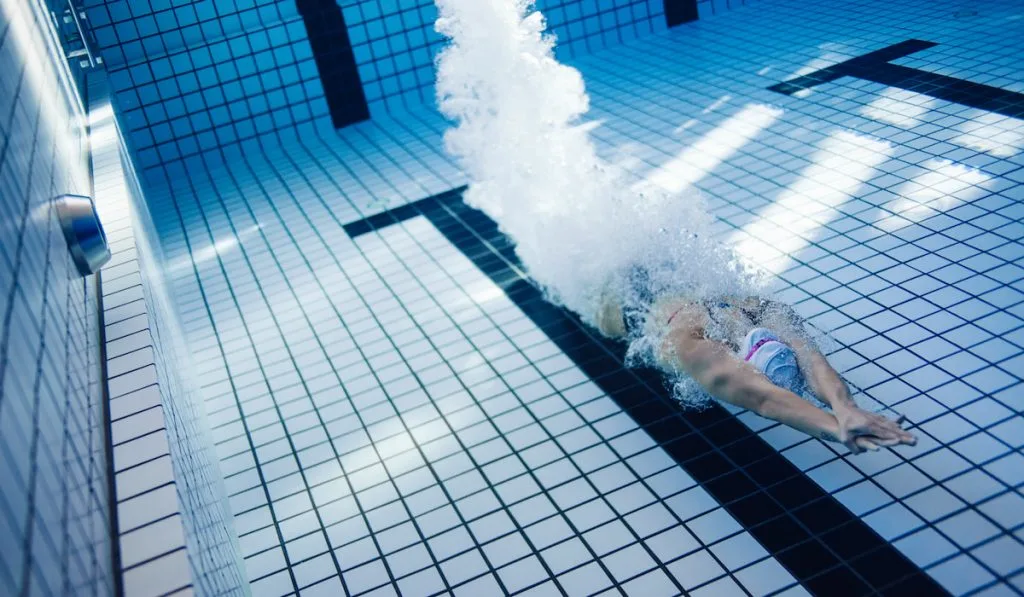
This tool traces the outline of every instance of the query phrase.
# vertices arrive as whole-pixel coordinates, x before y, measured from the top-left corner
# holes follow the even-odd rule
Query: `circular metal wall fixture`
[[[85,277],[95,273],[112,258],[103,228],[97,216],[93,200],[87,196],[66,194],[59,196],[55,200],[58,217],[72,258],[80,274]]]

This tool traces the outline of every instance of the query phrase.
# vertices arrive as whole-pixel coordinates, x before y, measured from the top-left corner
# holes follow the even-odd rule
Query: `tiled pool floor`
[[[394,216],[403,221],[350,238],[344,224],[461,186],[465,178],[442,150],[443,120],[429,110],[334,131],[311,127],[149,175],[148,196],[164,243],[256,595],[374,593],[618,592],[637,594],[853,593],[902,587],[929,588],[917,567],[952,593],[1020,594],[1024,589],[1024,327],[1024,120],[848,76],[788,97],[767,87],[912,38],[938,44],[891,63],[1023,93],[1024,11],[1019,2],[830,2],[827,7],[794,0],[770,0],[580,60],[593,102],[594,135],[604,156],[636,174],[638,183],[702,192],[719,219],[718,234],[774,274],[773,290],[834,339],[829,356],[867,406],[904,412],[922,439],[918,446],[855,457],[744,412],[737,427],[714,415],[663,411],[658,393],[643,385],[647,411],[626,405],[611,375],[595,381],[591,358],[608,358],[605,348],[563,316],[534,311],[493,225],[449,199]],[[796,469],[802,472],[775,487],[755,467],[769,460],[765,447]],[[750,508],[772,527],[744,528]],[[703,446],[700,458],[688,458],[684,446]],[[694,442],[669,442],[673,428]]]

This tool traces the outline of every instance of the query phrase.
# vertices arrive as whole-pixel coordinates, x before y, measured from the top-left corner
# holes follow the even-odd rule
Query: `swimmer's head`
[[[799,369],[794,351],[787,346],[773,357],[767,364],[764,373],[773,384],[801,396],[805,388],[805,381]]]
[[[800,395],[805,391],[805,381],[799,368],[796,354],[790,346],[780,341],[775,334],[764,328],[755,328],[749,332],[744,340],[742,349],[743,355],[749,363],[759,370],[776,386]]]

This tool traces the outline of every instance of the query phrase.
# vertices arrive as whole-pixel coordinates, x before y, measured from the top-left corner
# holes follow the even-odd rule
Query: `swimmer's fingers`
[[[913,445],[917,444],[917,437],[912,433],[902,428],[902,425],[898,421],[893,421],[887,420],[888,424],[885,426],[886,434],[876,434],[878,437],[898,443]]]
[[[901,422],[900,425],[900,436],[904,443],[912,446],[916,445],[918,440],[917,436],[913,433],[907,430],[903,429]],[[906,421],[906,417],[901,415],[900,420]]]
[[[862,453],[866,449],[861,446],[859,438],[855,437],[842,442],[852,454],[858,454]]]
[[[884,438],[876,437],[872,436],[867,438],[878,446],[885,447],[889,447],[906,443],[903,439],[899,437],[891,438]]]
[[[852,443],[852,446],[848,446],[853,454],[859,454],[870,451],[875,452],[879,451],[882,447],[889,447],[901,443],[897,440],[883,440],[876,437],[868,436],[857,436]]]
[[[874,439],[867,436],[859,436],[855,438],[855,445],[861,450],[854,453],[860,453],[866,451],[879,451],[879,446]]]
[[[879,448],[875,441],[875,438],[864,435],[858,436],[849,436],[843,443],[850,451],[853,454],[860,454],[869,451],[877,451]]]
[[[852,409],[835,413],[840,426],[840,437],[842,442],[855,455],[869,450],[874,452],[882,447],[890,447],[902,444],[915,445],[918,438],[902,428],[904,417],[894,420],[877,413],[872,413],[859,409]]]
[[[884,447],[893,447],[903,444],[914,445],[917,441],[916,436],[901,430],[893,431],[889,429],[879,429],[871,430],[862,428],[856,432],[850,434],[844,443],[853,454],[858,454],[868,451],[877,451]]]
[[[884,447],[892,447],[903,444],[911,444],[916,443],[916,438],[912,437],[912,441],[907,441],[899,437],[888,438],[866,435],[862,435],[854,438],[852,445],[847,444],[853,454],[858,454],[867,451],[878,451]]]
[[[860,426],[856,431],[858,435],[867,435],[886,440],[894,440],[893,446],[896,443],[906,443],[912,445],[916,443],[916,436],[902,428],[902,424],[907,419],[901,415],[898,419],[894,420],[888,418],[882,415],[873,414],[867,424]]]
[[[870,437],[875,441],[887,446],[902,444],[915,445],[917,442],[917,437],[913,434],[907,431],[901,429],[883,428],[874,429],[862,435]]]

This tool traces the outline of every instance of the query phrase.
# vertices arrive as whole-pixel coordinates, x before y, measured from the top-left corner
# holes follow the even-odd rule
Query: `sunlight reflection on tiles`
[[[781,76],[782,72],[776,73],[775,77],[780,81],[806,75],[811,73],[847,60],[851,58],[851,52],[849,47],[843,44],[835,43],[826,43],[818,46],[819,56],[811,59],[804,63],[804,65]]]
[[[173,275],[216,260],[238,249],[242,241],[255,235],[262,229],[262,225],[256,224],[241,231],[236,235],[223,235],[211,244],[203,247],[192,247],[191,254],[183,254],[169,260],[167,266],[168,273]]]
[[[794,254],[815,240],[818,230],[839,215],[837,208],[856,194],[893,150],[890,144],[842,130],[834,133],[824,140],[812,159],[812,164],[802,172],[800,179],[760,213],[760,217],[734,234],[732,239],[743,256],[777,274],[788,268]],[[788,257],[779,259],[780,252]]]
[[[971,119],[964,122],[957,128],[964,133],[951,139],[962,146],[999,157],[1008,158],[1018,154],[1024,147],[1024,120],[1009,118],[997,114],[978,111],[977,115]]]
[[[865,106],[861,111],[864,116],[906,128],[911,128],[921,123],[924,117],[929,111],[933,100],[926,96],[891,87],[879,93],[878,97]]]
[[[725,160],[731,156],[747,142],[773,123],[784,112],[780,109],[760,104],[750,104],[733,116],[726,120],[696,142],[688,146],[676,157],[668,161],[650,173],[636,188],[641,188],[645,185],[655,185],[671,193],[679,193],[692,185]],[[720,104],[716,102],[704,112],[711,111]]]
[[[944,160],[931,160],[922,165],[930,169],[927,173],[905,183],[894,190],[901,196],[884,207],[889,211],[914,221],[920,221],[957,206],[982,194],[984,185],[992,178],[983,172]],[[878,223],[882,229],[891,230],[890,219]],[[978,188],[965,195],[962,191],[972,186]]]

